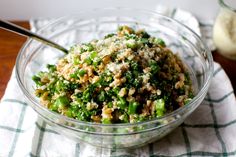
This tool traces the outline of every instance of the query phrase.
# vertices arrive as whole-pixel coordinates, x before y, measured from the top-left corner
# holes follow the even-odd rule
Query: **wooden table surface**
[[[26,40],[26,38],[7,31],[0,29],[0,98],[3,96],[6,86],[11,74],[13,66],[14,66],[16,57],[19,51],[23,44]],[[225,58],[216,52],[213,52],[213,57],[216,62],[220,63],[223,68],[226,72],[230,79],[233,86],[234,90],[236,89],[236,61],[233,61]],[[29,23],[26,21],[15,21],[14,23],[18,25],[22,26],[28,29],[29,29]]]

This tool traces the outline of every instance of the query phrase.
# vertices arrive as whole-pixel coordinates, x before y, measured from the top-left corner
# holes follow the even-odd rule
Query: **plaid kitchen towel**
[[[159,156],[167,157],[178,156],[236,156],[236,102],[234,93],[229,79],[219,64],[214,63],[214,72],[212,82],[206,97],[202,103],[184,122],[184,123],[167,136],[156,142],[139,148],[130,150],[126,149],[119,150],[113,149],[111,150],[93,147],[84,143],[77,143],[55,132],[48,124],[38,117],[34,110],[28,106],[16,81],[15,73],[13,69],[12,75],[0,104],[0,157],[10,156],[11,157],[26,157],[30,156],[35,157],[93,157],[106,157],[110,156],[115,157],[133,157],[138,156],[143,157],[150,156],[154,157]],[[167,12],[161,12],[178,19],[181,14],[182,22],[188,25],[190,19],[194,21],[197,20],[190,14],[179,9],[175,9]],[[32,30],[37,30],[41,24],[47,23],[47,20],[32,20],[31,22]],[[197,29],[197,33],[199,29],[198,23],[194,23]],[[184,16],[187,17],[188,20],[184,21]]]

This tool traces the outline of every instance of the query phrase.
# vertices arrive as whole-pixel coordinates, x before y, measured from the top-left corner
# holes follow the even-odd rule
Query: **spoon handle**
[[[16,25],[7,21],[1,20],[0,18],[0,28],[4,28],[3,29],[11,31],[19,34],[25,36],[29,37],[45,44],[60,50],[67,54],[68,52],[69,51],[65,48],[61,46],[56,43],[45,38],[30,31],[22,27]]]

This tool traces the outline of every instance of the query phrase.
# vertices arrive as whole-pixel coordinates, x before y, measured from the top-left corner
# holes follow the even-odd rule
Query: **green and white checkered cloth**
[[[96,148],[92,146],[82,143],[77,143],[55,132],[48,124],[38,117],[36,112],[27,104],[17,83],[14,69],[12,75],[0,104],[0,157],[23,157],[27,156],[38,157],[82,157],[86,156],[97,157],[106,157],[110,156],[115,157],[133,157],[137,156],[143,157],[152,156],[150,157],[161,156],[165,157],[176,156],[236,156],[236,102],[234,93],[229,79],[219,64],[214,63],[214,73],[211,85],[208,94],[200,106],[185,120],[183,124],[176,129],[171,133],[162,139],[154,143],[135,149],[130,150],[126,149],[121,150]],[[180,10],[175,10],[176,14],[181,14]],[[34,20],[31,24],[36,24]],[[34,29],[38,28],[32,25]]]

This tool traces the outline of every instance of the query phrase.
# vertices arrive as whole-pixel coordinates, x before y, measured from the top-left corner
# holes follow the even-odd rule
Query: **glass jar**
[[[226,57],[230,59],[236,60],[236,1],[234,0],[218,0],[218,2],[220,6],[220,11],[215,21],[214,27],[213,30],[213,40],[215,45],[218,50],[219,53]]]

